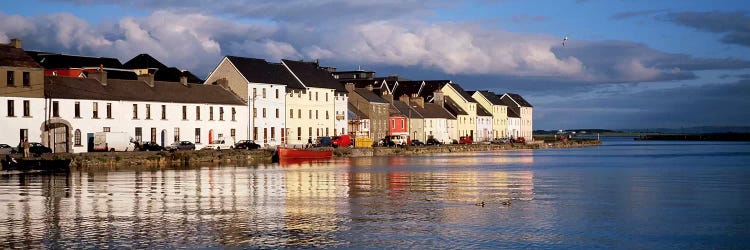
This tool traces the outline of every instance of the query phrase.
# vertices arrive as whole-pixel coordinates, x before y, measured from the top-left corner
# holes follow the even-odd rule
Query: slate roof
[[[411,97],[413,95],[418,94],[419,90],[421,87],[421,81],[402,81],[404,82],[399,82],[399,83],[395,90],[393,90],[393,95],[397,97],[399,97],[405,94]]]
[[[510,117],[516,118],[520,118],[520,116],[514,109],[510,108],[508,108],[507,111],[507,116]]]
[[[333,89],[337,92],[347,93],[346,89],[327,71],[319,68],[317,62],[307,62],[288,60],[281,60],[291,71],[305,86],[310,87],[324,88]]]
[[[399,110],[399,112],[405,115],[410,118],[425,118],[420,114],[419,110],[418,105],[417,108],[411,107],[409,106],[416,106],[415,104],[411,104],[411,105],[401,101],[394,101],[393,104],[394,107]]]
[[[445,109],[455,116],[462,115],[468,115],[468,113],[464,110],[453,100],[449,96],[445,96]]]
[[[0,67],[14,67],[37,68],[41,68],[41,65],[37,62],[22,49],[16,48],[12,46],[4,44],[0,44]]]
[[[375,93],[366,89],[362,88],[356,88],[355,87],[354,92],[361,96],[366,100],[369,102],[378,103],[388,103],[387,101]]]
[[[514,100],[520,105],[523,107],[533,107],[530,103],[525,100],[521,95],[513,93],[505,93]]]
[[[180,103],[196,103],[242,105],[246,105],[239,97],[230,91],[219,85],[201,84],[192,84],[185,86],[178,82],[168,82],[154,81],[154,87],[148,86],[145,82],[141,81],[112,79],[108,79],[106,87],[97,80],[92,78],[80,78],[49,76],[45,76],[45,95],[50,98],[95,100],[128,101],[146,101]]]
[[[492,116],[492,114],[487,110],[480,105],[477,105],[477,116]]]
[[[188,83],[194,83],[198,84],[203,83],[203,80],[195,75],[189,71],[184,71],[174,67],[169,67],[165,65],[159,61],[148,54],[140,54],[123,64],[122,68],[135,69],[158,68],[154,75],[154,79],[157,81],[162,81],[179,82],[181,76],[187,77]]]
[[[510,98],[501,98],[502,103],[503,102],[505,106],[508,106],[508,116],[511,117],[511,112],[512,110],[512,114],[517,115],[513,117],[520,117],[519,113],[520,109]]]
[[[499,96],[492,92],[488,91],[476,91],[479,93],[488,100],[491,104],[496,105],[505,105],[503,101],[501,100]]]
[[[389,117],[406,117],[406,115],[402,113],[393,105],[389,105]]]
[[[349,120],[362,119],[369,119],[369,117],[363,112],[357,108],[351,103],[348,103],[348,113],[351,113],[349,117],[348,116]]]
[[[37,51],[27,51],[26,53],[30,56],[42,66],[47,69],[68,69],[72,68],[95,67],[116,68],[120,69],[124,67],[119,60],[115,58],[82,56],[78,55],[69,55]]]
[[[435,91],[441,89],[447,84],[451,81],[449,80],[431,80],[427,81],[424,81],[425,85],[424,86],[419,94],[420,96],[425,98],[425,100],[429,100],[433,98],[432,97]]]
[[[417,109],[421,114],[424,118],[438,118],[455,119],[457,118],[446,109],[437,104],[431,103],[425,103],[423,108],[417,108]]]
[[[108,70],[110,69],[104,71],[108,72],[107,73],[107,78],[110,79],[133,80],[137,80],[137,75],[134,71],[128,70]],[[88,77],[89,72],[84,72],[84,74]]]
[[[354,84],[356,88],[365,88],[369,85],[372,85],[374,89],[380,88],[381,84],[378,81],[370,79],[366,79],[354,80],[351,79],[347,80],[342,80],[338,81],[344,86],[348,83],[352,83]]]
[[[295,79],[293,75],[282,64],[276,63],[270,63],[262,59],[249,58],[232,56],[227,56],[227,58],[239,71],[248,81],[256,83],[281,84],[285,85],[289,88],[298,89],[304,89],[305,87]]]

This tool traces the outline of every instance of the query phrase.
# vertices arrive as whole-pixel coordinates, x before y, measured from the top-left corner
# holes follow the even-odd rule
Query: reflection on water
[[[82,171],[65,174],[0,174],[0,248],[93,248],[116,247],[134,248],[259,247],[427,248],[594,247],[662,248],[666,246],[733,247],[747,246],[748,222],[750,206],[744,196],[750,189],[750,176],[744,166],[750,157],[749,147],[732,145],[716,150],[726,153],[721,164],[714,159],[700,160],[689,155],[695,149],[679,145],[662,147],[624,146],[616,143],[609,147],[563,150],[515,151],[409,156],[351,158],[319,162],[300,162],[255,166],[207,166],[182,169],[143,171]],[[698,227],[684,232],[685,220]],[[680,156],[666,156],[677,152],[687,152]],[[644,157],[644,152],[661,155]]]

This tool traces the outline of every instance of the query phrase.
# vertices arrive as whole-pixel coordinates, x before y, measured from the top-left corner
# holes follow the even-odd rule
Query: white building
[[[521,130],[521,119],[520,115],[518,115],[514,109],[509,108],[508,110],[507,108],[507,138],[511,139],[515,139],[519,137],[522,137]]]
[[[519,137],[524,137],[526,141],[533,141],[533,106],[528,102],[524,98],[518,94],[510,93],[504,93],[501,97],[510,109],[512,109],[519,115],[520,119],[520,132]]]
[[[493,139],[493,118],[492,114],[487,111],[482,105],[477,105],[477,115],[476,126],[477,131],[473,140],[476,142],[484,142],[489,141]]]

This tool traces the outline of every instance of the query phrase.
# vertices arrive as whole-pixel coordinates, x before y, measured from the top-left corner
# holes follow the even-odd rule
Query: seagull
[[[569,36],[565,35],[562,41],[562,46],[564,47],[566,43],[567,39],[568,41],[568,37]]]

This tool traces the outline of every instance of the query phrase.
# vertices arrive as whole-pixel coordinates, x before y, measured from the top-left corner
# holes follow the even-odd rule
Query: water
[[[203,248],[210,247],[283,248],[319,247],[324,248],[575,248],[661,249],[666,248],[750,248],[750,143],[704,142],[642,142],[620,139],[606,139],[603,146],[577,149],[504,151],[458,154],[342,159],[324,162],[287,165],[235,166],[208,166],[166,170],[72,172],[66,175],[5,173],[0,176],[0,248]]]

